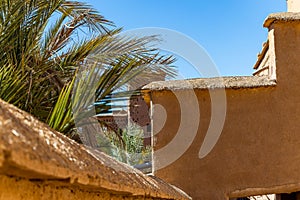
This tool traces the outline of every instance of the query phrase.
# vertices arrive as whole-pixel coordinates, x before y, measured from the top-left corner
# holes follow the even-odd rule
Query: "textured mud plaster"
[[[275,80],[272,80],[265,77],[251,76],[238,76],[236,77],[228,77],[206,78],[193,79],[183,80],[161,81],[153,82],[143,87],[144,90],[158,91],[169,90],[175,91],[178,90],[187,90],[191,89],[196,90],[221,89],[225,88],[229,89],[254,88],[260,87],[275,86],[276,84]]]
[[[300,12],[300,4],[299,0],[287,0],[287,4],[288,12]]]
[[[198,79],[178,81],[156,82],[146,85],[144,89],[149,92],[154,109],[152,118],[154,130],[160,130],[154,136],[155,145],[153,149],[158,150],[168,147],[176,136],[180,127],[185,127],[184,135],[193,134],[188,131],[191,126],[196,124],[198,128],[194,138],[189,147],[179,158],[169,165],[161,169],[155,169],[155,175],[181,188],[195,199],[210,199],[225,200],[231,198],[273,193],[287,193],[300,191],[300,66],[300,13],[277,13],[269,16],[263,25],[269,29],[268,40],[268,48],[262,53],[256,66],[269,67],[272,72],[276,72],[276,76],[272,73],[266,73],[266,76],[252,77],[229,77],[206,79]],[[210,126],[219,121],[211,121],[212,111],[212,103],[211,94],[224,89],[226,93],[226,115],[225,122],[217,142],[211,152],[204,158],[199,159],[199,151]],[[183,111],[192,113],[196,108],[200,110],[199,114],[200,120],[196,122],[193,118],[184,121],[182,115],[182,107],[187,109]],[[164,108],[166,118],[162,127],[157,119],[161,119],[160,112],[156,112],[156,105]],[[186,97],[186,102],[189,102],[191,91],[196,96],[197,104],[196,105],[179,101],[177,97]],[[168,157],[161,156],[155,159],[154,167]],[[268,62],[262,62],[265,56],[269,56]],[[177,147],[183,146],[179,141]]]
[[[300,19],[300,14],[297,12],[282,12],[280,13],[274,13],[269,15],[265,21],[263,25],[267,28],[271,28],[269,27],[274,23],[283,23],[290,22],[288,23],[294,22],[299,23]]]
[[[0,199],[43,199],[47,200],[58,199],[145,199],[189,199],[189,197],[181,191],[157,178],[147,176],[136,170],[111,158],[105,154],[87,149],[59,133],[52,130],[40,122],[30,115],[0,100]]]

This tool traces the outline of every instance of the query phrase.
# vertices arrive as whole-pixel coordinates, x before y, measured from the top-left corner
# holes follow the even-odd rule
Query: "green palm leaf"
[[[47,123],[53,128],[66,134],[70,134],[76,131],[75,119],[83,123],[90,118],[95,118],[96,114],[108,111],[110,107],[108,99],[114,96],[127,97],[133,93],[124,91],[127,86],[143,81],[150,82],[153,77],[162,74],[172,76],[176,75],[176,69],[170,65],[174,62],[173,57],[161,55],[155,45],[159,40],[158,36],[136,37],[120,36],[121,28],[115,28],[113,23],[105,18],[88,4],[75,1],[57,0],[0,0],[0,98],[9,102],[32,114],[41,120]]]

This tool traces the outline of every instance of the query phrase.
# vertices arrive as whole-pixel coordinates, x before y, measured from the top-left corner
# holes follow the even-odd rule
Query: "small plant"
[[[108,147],[106,144],[105,146],[109,148],[102,148],[104,147],[103,143],[101,146],[102,146],[101,150],[102,150],[115,158],[120,161],[128,164],[132,166],[145,163],[146,162],[150,162],[151,160],[151,146],[145,146],[144,143],[144,134],[143,130],[139,126],[134,124],[130,124],[127,128],[120,131],[119,135],[121,135],[122,142],[119,141],[119,138],[116,137],[116,134],[106,133],[111,143],[112,144]]]

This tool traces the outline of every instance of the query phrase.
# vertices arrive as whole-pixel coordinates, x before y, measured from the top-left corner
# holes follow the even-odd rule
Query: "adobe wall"
[[[152,200],[157,198],[138,196],[133,196],[129,194],[115,193],[109,191],[93,190],[87,189],[83,189],[79,187],[64,185],[58,181],[44,181],[23,179],[19,178],[0,175],[0,199],[7,200],[46,200],[50,199],[57,200],[115,200],[119,199],[126,200],[145,200]]]
[[[211,116],[211,102],[209,90],[197,83],[204,81],[211,81],[203,79],[193,80],[193,88],[184,88],[180,82],[159,83],[146,86],[151,92],[152,104],[159,104],[165,108],[168,117],[162,129],[154,138],[155,150],[159,150],[171,141],[177,133],[181,120],[180,105],[173,91],[186,96],[186,103],[188,108],[191,89],[196,95],[199,103],[200,115],[199,128],[196,136],[188,150],[178,159],[170,165],[161,169],[155,169],[155,175],[181,188],[195,199],[225,199],[271,193],[286,193],[300,191],[300,73],[300,14],[281,13],[270,15],[264,24],[269,30],[269,39],[271,51],[275,52],[274,62],[276,69],[276,84],[271,83],[272,77],[268,76],[260,77],[224,78],[227,103],[226,119],[222,133],[215,147],[206,157],[199,159],[199,152],[208,128]],[[154,110],[153,115],[154,132],[161,125],[157,120],[161,119],[160,113]],[[157,163],[164,162],[164,158],[155,158],[154,169]],[[211,93],[219,92],[223,89],[211,87]],[[269,83],[255,83],[262,77]],[[189,135],[189,124],[187,124],[185,134]],[[191,124],[196,122],[191,118]],[[192,104],[189,109],[194,109]],[[178,148],[182,145],[178,142]]]
[[[298,0],[287,0],[287,8],[288,12],[299,12],[300,8],[300,1]]]
[[[112,158],[101,152],[79,144],[63,135],[51,129],[46,125],[40,122],[32,116],[1,100],[0,101],[0,200],[49,200],[82,199],[86,200],[103,199],[170,199],[186,200],[191,199],[184,192],[154,176],[148,176],[139,171]]]

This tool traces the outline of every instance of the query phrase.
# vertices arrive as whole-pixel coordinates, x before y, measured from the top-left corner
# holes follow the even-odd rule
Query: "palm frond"
[[[4,66],[0,68],[0,98],[7,102],[12,103],[22,108],[22,104],[20,102],[24,101],[26,97],[26,90],[27,84],[23,82],[27,81],[25,79],[26,77],[22,75],[19,71],[15,70],[12,66]]]
[[[155,44],[160,41],[158,36],[138,37],[120,36],[121,29],[113,29],[114,24],[102,16],[92,7],[85,3],[75,1],[57,0],[0,0],[0,98],[9,102],[32,114],[41,120],[48,123],[53,128],[66,134],[70,134],[75,128],[75,123],[80,126],[89,121],[97,121],[95,118],[97,114],[109,111],[110,107],[109,97],[122,97],[127,98],[136,92],[126,91],[127,86],[138,85],[142,83],[148,83],[157,76],[175,76],[176,70],[171,65],[174,61],[173,57],[161,55],[160,50],[155,48]]]
[[[47,122],[49,126],[58,131],[65,133],[70,133],[74,127],[75,125],[72,113],[71,100],[71,92],[72,92],[75,79],[75,76],[72,81],[65,85],[63,89],[61,91],[54,107],[51,113]]]
[[[81,25],[86,26],[92,31],[96,31],[101,33],[105,33],[109,32],[109,26],[114,26],[113,22],[110,21],[105,18],[96,10],[91,6],[86,3],[84,3],[76,1],[64,1],[58,10],[61,12],[73,17],[74,19],[79,18],[81,19],[80,24]]]

